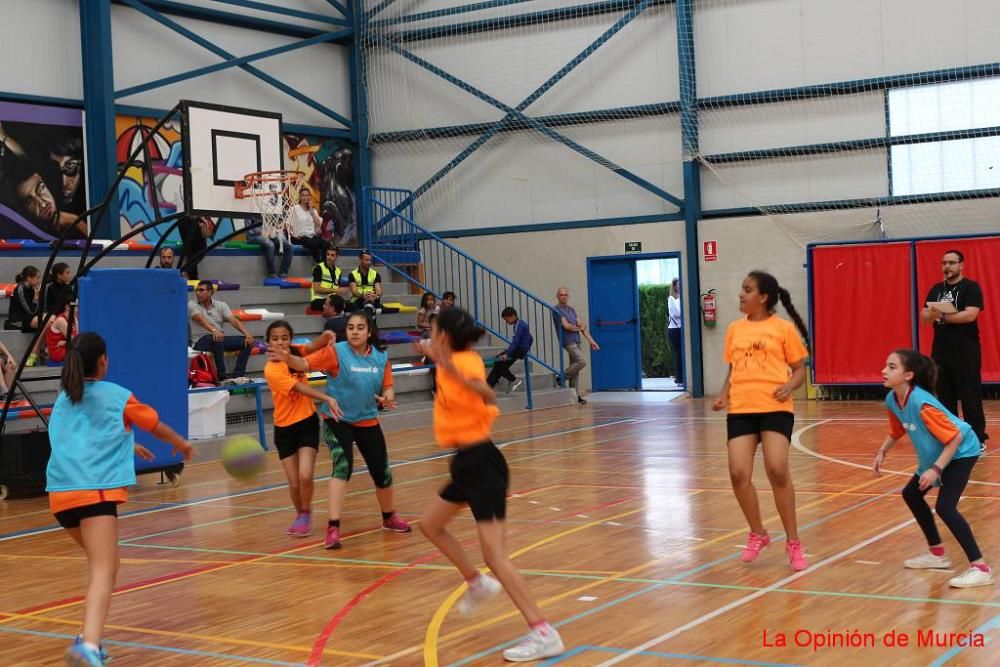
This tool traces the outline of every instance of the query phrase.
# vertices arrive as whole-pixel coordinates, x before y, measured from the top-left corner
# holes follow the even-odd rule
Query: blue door
[[[609,390],[637,390],[641,388],[641,365],[638,341],[638,314],[635,264],[632,259],[616,258],[597,259],[592,257],[589,261],[589,330],[601,349],[591,354],[594,391]]]

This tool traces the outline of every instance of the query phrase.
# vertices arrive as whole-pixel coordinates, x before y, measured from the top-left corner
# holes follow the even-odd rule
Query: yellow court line
[[[202,634],[160,630],[112,624],[106,624],[106,628],[119,631],[174,638],[235,645],[293,651],[307,653],[312,652],[312,647],[256,641]],[[79,621],[46,616],[37,616],[25,614],[16,614],[0,611],[0,615],[8,616],[12,620],[42,621],[57,624],[79,626]],[[382,657],[378,655],[345,651],[333,649],[325,649],[323,654],[365,659],[376,660]]]
[[[462,584],[454,589],[445,599],[438,608],[432,618],[425,633],[424,652],[425,665],[432,667],[438,667],[437,651],[438,637],[445,617],[451,608],[467,588],[467,584]],[[646,506],[638,508],[590,522],[555,534],[528,545],[510,554],[509,558],[513,559],[527,552],[567,536],[606,522],[629,516],[644,511]]]
[[[438,663],[437,655],[438,635],[444,616],[460,595],[464,585],[444,600],[432,618],[426,633],[423,648],[426,667],[437,667]],[[652,560],[606,578],[594,581],[539,602],[540,607],[613,581],[630,576],[666,560],[666,556]],[[816,506],[830,499],[842,496],[889,479],[885,477],[876,477],[868,481],[840,491],[829,492],[828,497],[819,498],[806,504],[797,506],[797,512]],[[479,629],[518,615],[520,612],[514,611],[462,628],[440,638],[445,641],[466,635]],[[694,545],[689,550],[696,551],[746,533],[748,529],[738,529]],[[416,646],[393,654],[382,660],[391,661],[418,651],[422,647]],[[763,522],[768,523],[779,518],[775,513]]]

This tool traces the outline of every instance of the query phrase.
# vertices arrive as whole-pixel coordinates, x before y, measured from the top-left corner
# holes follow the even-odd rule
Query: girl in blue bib
[[[980,444],[971,427],[947,410],[930,391],[935,385],[937,369],[933,360],[915,350],[901,349],[890,354],[883,370],[884,385],[892,390],[886,397],[890,431],[875,457],[873,468],[877,476],[888,452],[903,435],[908,435],[916,450],[918,461],[917,471],[902,491],[902,496],[922,530],[929,546],[930,553],[905,561],[905,567],[913,569],[948,568],[952,565],[947,557],[930,508],[924,497],[932,487],[939,487],[935,510],[959,543],[970,562],[969,571],[948,581],[952,587],[963,588],[991,585],[993,581],[992,571],[984,561],[971,529],[957,507],[980,452]]]
[[[379,342],[376,324],[366,311],[356,311],[350,314],[346,323],[347,341],[332,344],[332,337],[327,333],[310,347],[323,346],[303,359],[291,357],[285,363],[297,370],[318,370],[327,373],[326,394],[335,399],[343,413],[339,420],[333,420],[325,405],[320,410],[325,423],[325,441],[331,452],[333,467],[328,490],[329,518],[324,546],[328,549],[341,548],[340,522],[347,484],[353,473],[354,444],[362,455],[374,484],[376,497],[382,513],[382,528],[394,532],[411,532],[411,526],[395,512],[393,483],[385,437],[378,420],[379,408],[391,409],[396,407],[391,367],[385,347]]]
[[[85,602],[83,632],[65,652],[68,664],[90,667],[103,665],[108,658],[100,643],[116,578],[118,563],[117,504],[127,501],[127,487],[135,484],[134,455],[149,460],[154,456],[148,449],[135,443],[133,427],[137,427],[168,443],[187,460],[192,456],[192,446],[159,418],[154,409],[139,402],[128,389],[104,380],[108,366],[105,340],[96,333],[84,332],[69,343],[61,378],[61,390],[52,409],[49,425],[51,454],[46,473],[50,507],[57,521],[86,553],[88,568],[88,585]]]

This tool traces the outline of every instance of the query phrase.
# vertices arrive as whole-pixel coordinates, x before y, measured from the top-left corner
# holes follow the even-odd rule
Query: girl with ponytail
[[[153,453],[135,442],[133,427],[138,427],[172,446],[174,453],[190,459],[193,449],[187,441],[159,419],[154,409],[139,402],[128,389],[104,380],[108,366],[105,340],[96,333],[84,332],[69,343],[61,380],[61,390],[52,409],[49,425],[51,454],[46,473],[50,508],[58,522],[85,552],[88,566],[88,586],[85,599],[83,632],[66,651],[66,662],[75,665],[104,665],[108,658],[100,640],[107,615],[118,567],[117,505],[127,501],[127,487],[135,484],[134,455],[151,461]]]
[[[788,293],[771,274],[753,270],[743,281],[739,296],[740,310],[747,316],[730,324],[725,337],[724,358],[729,367],[722,391],[712,408],[716,411],[726,409],[729,471],[735,495],[750,528],[748,540],[741,557],[743,562],[753,562],[771,541],[762,521],[757,494],[752,482],[754,460],[758,444],[762,444],[765,467],[787,540],[786,550],[792,570],[805,570],[807,565],[797,529],[795,494],[789,468],[789,446],[794,424],[792,394],[805,380],[807,330]],[[793,322],[777,317],[774,313],[779,300]]]
[[[935,508],[937,514],[953,534],[970,562],[970,568],[963,574],[948,580],[951,587],[964,588],[992,585],[993,579],[992,569],[985,563],[969,524],[956,508],[980,454],[980,443],[972,427],[947,410],[932,393],[938,371],[933,360],[915,350],[899,349],[890,354],[882,371],[885,386],[891,390],[886,398],[890,431],[876,455],[872,469],[878,476],[887,453],[903,435],[908,435],[916,450],[918,461],[917,470],[902,491],[903,498],[923,532],[930,552],[907,560],[904,567],[912,569],[946,569],[951,567],[929,506],[924,497],[935,486],[939,487]]]

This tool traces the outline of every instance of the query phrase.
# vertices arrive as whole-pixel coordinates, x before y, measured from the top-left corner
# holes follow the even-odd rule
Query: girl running
[[[378,332],[374,319],[365,311],[350,313],[346,323],[347,341],[326,346],[304,358],[288,358],[286,364],[297,371],[320,370],[327,374],[326,394],[340,404],[342,413],[339,420],[332,418],[327,406],[320,406],[325,424],[325,441],[331,452],[333,468],[328,491],[329,517],[324,547],[328,549],[341,549],[340,522],[347,485],[353,473],[354,444],[360,450],[376,489],[375,493],[382,513],[383,530],[405,533],[411,531],[411,526],[395,512],[393,484],[385,437],[377,418],[380,406],[390,410],[396,407],[391,367],[385,347],[378,342]],[[316,342],[326,342],[331,339],[327,334]]]
[[[454,307],[442,311],[432,324],[432,335],[425,351],[439,369],[434,407],[434,431],[439,447],[457,449],[450,465],[451,479],[425,511],[420,524],[421,531],[458,569],[468,586],[456,605],[460,613],[467,616],[483,601],[505,590],[528,623],[530,630],[518,643],[504,651],[505,660],[521,662],[548,658],[561,654],[565,648],[557,630],[544,619],[523,578],[510,561],[506,553],[505,518],[509,473],[504,456],[490,439],[491,426],[499,412],[494,391],[487,385],[484,361],[470,347],[484,334],[467,311]],[[450,519],[467,504],[476,522],[484,561],[496,577],[479,573],[463,548],[446,527]]]
[[[116,384],[104,381],[108,367],[105,340],[95,332],[81,333],[69,344],[61,379],[61,389],[50,416],[49,429],[52,450],[46,473],[50,508],[58,522],[85,552],[88,566],[88,586],[85,599],[83,632],[65,652],[67,664],[83,667],[103,666],[108,658],[100,643],[119,564],[118,546],[117,505],[127,501],[127,487],[135,484],[134,454],[150,461],[154,456],[148,449],[135,443],[133,427],[137,427],[170,444],[174,452],[189,460],[192,454],[192,445],[161,421],[154,409],[139,402],[129,390]]]
[[[994,582],[991,569],[984,561],[971,529],[956,507],[979,457],[980,443],[971,427],[951,413],[930,393],[935,384],[937,371],[934,361],[914,350],[900,349],[890,354],[882,371],[885,386],[891,389],[886,398],[890,431],[877,453],[873,466],[875,474],[879,474],[887,453],[899,439],[908,434],[918,456],[918,470],[902,490],[902,496],[923,532],[929,546],[929,553],[905,561],[905,567],[913,569],[948,568],[952,565],[947,557],[930,508],[924,497],[932,487],[939,487],[935,510],[959,543],[970,562],[970,570],[949,580],[950,587],[965,588],[990,585]]]
[[[805,325],[793,305],[788,291],[780,287],[772,274],[754,270],[744,279],[739,296],[740,310],[747,316],[728,325],[724,346],[724,358],[729,367],[722,391],[712,408],[717,411],[728,408],[727,421],[728,456],[731,481],[738,502],[751,530],[741,560],[748,563],[755,560],[771,541],[762,521],[757,493],[752,481],[754,459],[759,442],[763,445],[765,468],[787,539],[786,550],[792,570],[805,570],[807,564],[797,530],[795,495],[789,469],[789,448],[794,422],[792,394],[805,380],[805,363],[808,353],[802,341],[808,338]],[[779,300],[792,319],[794,324],[773,315]]]
[[[296,510],[296,516],[286,533],[296,537],[307,537],[311,532],[311,510],[314,472],[319,440],[319,421],[315,411],[314,399],[325,403],[333,419],[339,419],[342,413],[335,399],[310,386],[304,372],[296,371],[280,359],[290,355],[301,356],[301,347],[290,345],[294,334],[290,324],[283,320],[275,320],[266,329],[266,342],[269,347],[269,360],[265,366],[264,375],[273,397],[274,442],[288,482],[291,501]]]

